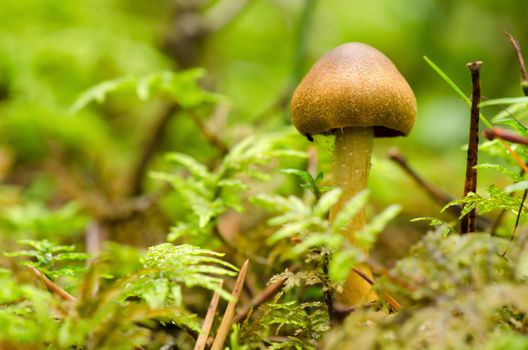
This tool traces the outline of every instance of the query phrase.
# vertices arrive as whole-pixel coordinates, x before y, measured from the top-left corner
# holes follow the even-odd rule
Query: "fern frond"
[[[212,103],[218,101],[221,96],[203,90],[198,84],[198,80],[205,75],[204,69],[191,69],[186,71],[176,72],[172,72],[168,71],[158,72],[139,77],[135,76],[125,77],[120,78],[103,82],[89,89],[80,96],[70,109],[71,113],[75,113],[84,108],[92,102],[103,103],[109,94],[119,92],[134,92],[140,100],[146,100],[155,94],[168,96],[172,101],[176,102],[185,108],[190,108],[198,106],[204,103]]]
[[[145,258],[145,268],[150,269],[161,278],[167,279],[173,283],[183,285],[187,287],[202,287],[216,292],[224,298],[230,300],[230,294],[221,288],[222,279],[218,276],[234,276],[238,270],[236,267],[220,258],[223,254],[209,250],[186,244],[180,245],[174,245],[170,243],[164,243],[150,248]]]

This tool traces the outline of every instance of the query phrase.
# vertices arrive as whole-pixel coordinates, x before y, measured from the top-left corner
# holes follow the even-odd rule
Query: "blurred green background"
[[[111,0],[24,0],[3,2],[0,12],[0,176],[3,182],[0,203],[5,209],[31,199],[54,208],[82,197],[82,207],[95,217],[101,213],[101,201],[111,202],[127,194],[126,186],[150,135],[167,107],[163,98],[142,102],[132,94],[114,94],[103,104],[92,104],[77,113],[71,113],[70,108],[85,90],[105,80],[160,71],[204,67],[208,73],[201,83],[208,89],[226,96],[226,114],[211,124],[219,137],[231,145],[245,135],[277,129],[289,123],[287,101],[292,88],[317,58],[337,45],[352,41],[365,42],[379,49],[394,61],[415,91],[419,110],[414,132],[406,139],[385,139],[377,142],[370,183],[376,208],[397,202],[404,205],[403,221],[415,216],[435,216],[439,209],[400,169],[384,157],[389,147],[398,146],[416,169],[428,179],[457,196],[462,194],[466,155],[462,148],[466,141],[470,110],[452,90],[423,60],[424,54],[432,59],[469,95],[470,77],[466,62],[482,59],[482,99],[521,95],[518,64],[504,31],[511,33],[528,48],[528,29],[526,25],[527,1],[381,0],[358,1],[342,0],[177,0],[139,1]],[[179,112],[165,126],[149,169],[154,168],[165,150],[184,152],[204,161],[216,154],[184,112]],[[482,172],[480,185],[501,182],[498,174]],[[299,148],[306,148],[310,144],[299,136]],[[146,193],[154,186],[146,180]],[[497,113],[498,109],[484,111],[486,115]],[[329,157],[322,151],[322,162]]]

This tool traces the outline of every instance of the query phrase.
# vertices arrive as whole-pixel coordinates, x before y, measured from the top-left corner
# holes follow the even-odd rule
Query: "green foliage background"
[[[246,321],[233,329],[230,347],[316,348],[329,327],[323,295],[337,286],[354,263],[368,258],[338,236],[339,223],[329,224],[325,215],[339,195],[323,177],[306,173],[308,143],[290,125],[287,103],[292,89],[316,59],[335,46],[350,41],[365,42],[387,53],[414,89],[418,103],[417,123],[409,138],[376,140],[369,190],[350,203],[343,222],[365,204],[370,224],[361,235],[361,247],[374,247],[373,258],[387,269],[430,229],[423,221],[409,222],[413,217],[434,217],[435,233],[431,233],[394,270],[397,275],[413,277],[413,266],[424,266],[423,280],[434,279],[435,264],[429,267],[424,250],[429,241],[451,251],[453,242],[441,239],[457,224],[384,155],[389,148],[396,145],[423,176],[459,199],[463,189],[469,108],[423,59],[424,54],[437,64],[467,96],[470,92],[469,61],[482,59],[482,100],[520,96],[518,64],[504,31],[512,33],[524,47],[528,47],[528,31],[525,25],[528,2],[521,0],[410,0],[406,1],[292,0],[164,0],[150,1],[102,0],[28,0],[3,2],[0,11],[0,242],[7,255],[1,258],[0,326],[8,330],[0,345],[60,348],[129,348],[150,343],[153,348],[189,347],[200,326],[212,290],[230,297],[218,284],[248,257],[255,263],[247,287],[256,295],[272,276],[283,272],[287,287],[253,315],[257,328]],[[512,305],[493,303],[493,310],[476,310],[476,316],[509,327],[477,326],[468,331],[476,345],[488,342],[492,348],[526,345],[524,319],[523,293],[525,249],[523,240],[512,248],[511,265],[485,261],[508,275],[488,280],[458,275],[473,292],[462,308],[472,308],[471,298],[484,298],[497,289],[513,300]],[[514,160],[495,142],[481,143],[479,192],[452,203],[477,206],[494,219],[502,208],[508,213],[497,235],[510,237],[526,184]],[[460,289],[449,285],[413,295],[389,278],[378,287],[421,309],[410,317],[408,328],[429,310],[439,319],[446,316],[438,306],[440,301],[457,305]],[[396,347],[410,330],[397,328],[399,318],[380,321],[360,338],[353,326],[332,329],[329,348],[357,338],[360,345]],[[508,126],[524,136],[525,103],[484,107],[482,112],[494,123]],[[40,286],[27,266],[36,267],[78,300],[76,306],[67,305]],[[330,140],[317,138],[318,172],[329,173]],[[482,253],[483,237],[477,235],[460,255]],[[354,315],[353,325],[379,317],[368,312]],[[463,336],[453,335],[438,347],[460,346]],[[97,322],[111,314],[106,326],[116,331],[107,333]],[[448,254],[446,266],[463,264]],[[477,333],[483,329],[494,333],[490,340]],[[524,146],[516,149],[524,160],[528,154]],[[40,326],[53,324],[47,332],[38,335]],[[85,254],[101,250],[100,259]],[[174,257],[167,267],[163,255]],[[303,241],[292,248],[289,239]],[[207,248],[226,253],[223,258]]]

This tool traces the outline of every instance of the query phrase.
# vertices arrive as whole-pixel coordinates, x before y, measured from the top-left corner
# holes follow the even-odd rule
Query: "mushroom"
[[[294,92],[290,105],[291,117],[294,125],[300,133],[309,138],[315,134],[335,134],[335,144],[333,162],[333,177],[335,184],[342,189],[342,196],[330,211],[330,220],[334,219],[346,202],[353,196],[367,187],[373,137],[406,136],[414,125],[416,114],[416,100],[412,90],[397,68],[386,56],[376,49],[363,43],[347,43],[332,50],[317,61],[303,79]],[[342,292],[336,298],[338,302],[348,305],[359,305],[375,300],[376,296],[370,284],[357,273],[352,272],[345,283]],[[350,221],[344,234],[353,245],[355,232],[362,229],[366,223],[363,211]],[[369,268],[365,265],[355,266],[368,277],[372,276]]]

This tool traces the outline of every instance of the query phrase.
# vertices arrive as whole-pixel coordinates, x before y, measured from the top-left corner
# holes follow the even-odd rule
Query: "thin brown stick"
[[[487,129],[483,131],[483,136],[491,140],[496,138],[514,143],[520,144],[528,146],[528,139],[522,136],[517,134],[501,128],[496,127],[494,128]],[[522,200],[518,215],[516,221],[515,227],[512,233],[512,241],[515,235],[519,220],[522,209],[528,193],[528,191],[525,190],[523,194]],[[492,232],[494,234],[496,227],[504,215],[504,211],[500,213]],[[526,166],[524,166],[522,171],[525,171]],[[503,253],[506,254],[506,251]]]
[[[190,111],[189,116],[194,123],[198,128],[206,141],[216,148],[222,157],[226,155],[229,151],[229,147],[218,137],[218,135],[213,132],[207,127],[202,119],[194,112]]]
[[[401,306],[398,301],[393,298],[392,296],[385,292],[384,293],[384,297],[392,309],[397,312],[401,310]]]
[[[497,233],[497,231],[501,224],[505,216],[507,211],[504,209],[502,209],[497,216],[494,221],[492,226],[490,230],[490,234],[491,236],[495,236]]]
[[[474,62],[471,62],[467,65],[471,73],[472,83],[472,101],[470,122],[468,148],[466,169],[466,173],[464,189],[464,198],[471,192],[476,193],[477,185],[477,171],[475,167],[478,162],[478,143],[480,107],[479,106],[481,97],[480,78],[480,68],[483,62],[478,61]],[[476,207],[461,219],[461,234],[465,234],[476,230]]]
[[[398,149],[394,148],[389,150],[387,157],[393,161],[402,168],[402,170],[418,184],[426,193],[429,197],[443,207],[455,199],[455,198],[441,189],[428,182],[411,167],[406,158],[402,155]],[[493,224],[486,218],[478,215],[476,226],[478,230],[484,230],[490,227]],[[446,211],[451,215],[457,218],[459,217],[463,208],[459,205],[447,207]]]
[[[518,134],[500,127],[493,127],[483,131],[483,136],[489,140],[493,140],[498,138],[513,143],[528,146],[528,138],[522,136]]]
[[[384,293],[384,296],[387,301],[394,311],[398,311],[401,309],[401,305],[391,296],[387,293]],[[356,273],[368,283],[371,285],[375,284],[374,283],[373,279],[372,279],[366,274],[362,271],[354,267],[353,270]]]
[[[247,273],[249,262],[248,258],[244,263],[241,268],[237,279],[231,295],[232,295],[234,299],[228,303],[223,317],[215,338],[211,347],[211,350],[222,350],[225,341],[230,331],[232,324],[235,312],[236,306],[238,302],[245,280]]]
[[[212,20],[205,15],[200,13],[199,6],[193,5],[187,7],[181,5],[174,20],[174,25],[167,37],[167,46],[179,67],[184,69],[194,66],[197,60],[197,56],[206,37],[223,28],[236,19],[250,3],[246,0],[235,0],[222,7],[220,11],[215,11],[216,14]],[[155,154],[161,142],[164,138],[164,132],[172,117],[180,108],[179,104],[171,103],[162,114],[159,118],[158,122],[149,135],[135,169],[133,169],[130,184],[130,193],[134,195],[140,194],[143,190],[142,185],[150,161]]]
[[[485,137],[491,140],[497,138],[507,140],[513,143],[525,144],[525,142],[528,143],[528,139],[516,134],[503,129],[497,128],[492,128],[490,129],[486,129],[483,134]],[[522,201],[519,210],[518,215],[516,219],[516,223],[513,231],[511,240],[513,240],[516,232],[520,216],[528,192],[526,189],[523,193]],[[506,213],[506,210],[502,210],[497,217],[495,222],[492,227],[491,232],[492,235],[495,235],[497,229]],[[524,172],[524,168],[521,173]],[[506,254],[506,251],[503,253]]]
[[[514,227],[510,241],[511,243],[515,238],[517,229],[518,229],[520,219],[522,211],[525,203],[528,193],[526,190],[523,193],[523,194],[518,212],[515,223]]]
[[[528,190],[525,190],[522,197],[518,212],[516,218],[515,224],[511,235],[510,240],[505,250],[502,254],[499,254],[503,257],[505,257],[509,250],[513,241],[514,241],[516,237],[516,233],[519,225],[521,214],[528,194]]]
[[[203,16],[202,22],[204,22],[204,30],[210,33],[217,32],[221,30],[227,26],[235,20],[242,13],[244,9],[250,5],[250,2],[247,0],[232,0],[228,1],[225,1],[221,4],[217,6],[219,9],[210,10],[209,13],[205,13]]]
[[[412,292],[416,289],[412,286],[406,281],[399,278],[390,273],[387,269],[379,265],[372,260],[368,260],[366,263],[372,270],[374,272],[384,276],[396,283],[407,290]],[[342,304],[335,303],[332,315],[334,320],[342,320],[349,314],[357,309],[357,307],[348,307]],[[401,305],[391,296],[387,293],[384,294],[385,299],[394,311],[398,311],[401,309]],[[361,277],[369,284],[373,285],[374,281],[360,270],[353,268],[353,271],[357,273]]]
[[[31,269],[38,279],[42,281],[50,291],[54,293],[64,300],[66,301],[70,301],[75,302],[76,300],[77,299],[63,289],[58,285],[52,281],[39,270],[36,268],[32,266],[27,266]]]
[[[269,121],[269,117],[273,114],[285,109],[288,105],[290,100],[291,89],[288,87],[282,90],[275,98],[274,100],[262,110],[253,117],[254,125],[257,127],[263,126],[265,122]]]
[[[160,143],[163,138],[166,129],[172,117],[180,108],[180,106],[176,104],[170,104],[165,110],[152,130],[149,135],[142,150],[142,153],[136,166],[133,170],[130,182],[130,190],[131,194],[136,195],[141,194],[143,190],[143,181],[147,171],[148,165],[158,149]]]
[[[505,141],[499,138],[500,139],[498,139],[501,144],[512,157],[521,167],[527,174],[528,172],[528,166],[524,163],[520,157]]]
[[[168,106],[156,125],[154,127],[143,148],[143,152],[136,167],[133,171],[131,178],[130,190],[133,195],[140,195],[143,191],[142,184],[147,172],[148,165],[158,149],[160,143],[164,136],[165,131],[172,117],[181,108],[176,104],[172,104]],[[229,151],[229,147],[214,133],[208,128],[200,117],[190,110],[188,115],[200,131],[206,141],[215,147],[223,158]]]
[[[515,51],[520,68],[521,74],[521,87],[523,91],[525,96],[528,96],[528,76],[524,59],[520,45],[517,39],[511,34],[507,32],[505,32],[505,34],[512,45]]]
[[[215,292],[212,297],[211,301],[209,305],[207,313],[204,319],[201,331],[195,345],[194,350],[204,350],[206,346],[208,337],[214,320],[214,316],[216,312],[219,301],[220,295]],[[219,287],[222,288],[224,282],[222,282]]]
[[[339,324],[343,323],[343,322],[348,315],[357,310],[361,307],[365,307],[369,305],[370,304],[368,304],[361,306],[349,306],[339,303],[335,303],[334,308],[332,312],[332,316],[331,320],[332,324]]]
[[[272,298],[282,287],[287,279],[288,278],[284,277],[278,279],[274,282],[270,284],[263,290],[252,299],[248,305],[247,305],[236,315],[235,320],[237,323],[245,320],[248,315],[250,310],[260,306],[268,300]]]
[[[525,96],[528,96],[528,77],[525,63],[521,48],[519,43],[517,39],[513,37],[513,35],[507,32],[505,32],[516,53],[521,73],[521,88]],[[509,246],[514,239],[517,229],[524,204],[528,194],[528,190],[524,190],[522,199],[520,207],[517,216],[515,225]],[[497,220],[498,224],[507,210],[503,210]],[[507,249],[504,253],[504,256],[507,252]]]
[[[396,276],[392,273],[386,268],[373,261],[374,260],[370,259],[366,262],[375,274],[381,275],[387,278],[401,287],[410,292],[414,292],[416,290],[415,286],[411,285],[408,281]]]
[[[369,276],[359,269],[358,269],[354,267],[353,266],[352,270],[368,283],[371,285],[375,284],[374,283],[373,279],[369,277]]]
[[[325,278],[325,284],[327,284],[327,288],[324,288],[323,291],[324,298],[329,315],[331,320],[335,320],[334,310],[335,312],[335,302],[334,293],[331,288],[328,288],[329,282],[328,278],[329,274],[329,252],[324,250],[322,258],[322,267]],[[321,197],[318,195],[315,196],[319,199]]]
[[[387,154],[388,158],[395,162],[397,164],[419,185],[420,185],[431,198],[442,206],[454,200],[455,198],[447,193],[428,182],[413,169],[409,164],[404,156],[395,148],[391,148]],[[456,214],[459,215],[460,213]]]

